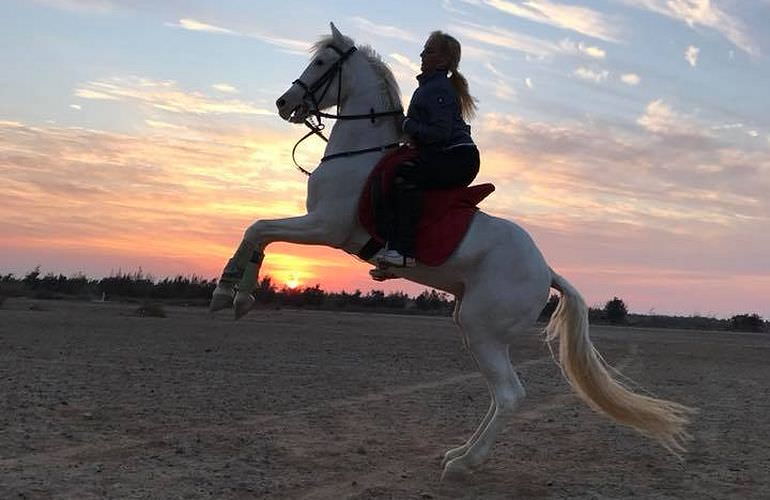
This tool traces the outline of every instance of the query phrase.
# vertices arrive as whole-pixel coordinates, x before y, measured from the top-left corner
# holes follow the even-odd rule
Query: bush
[[[615,297],[606,303],[604,310],[607,320],[613,324],[626,324],[628,313],[625,303],[617,297]]]
[[[143,317],[154,317],[165,318],[166,314],[164,308],[162,304],[154,303],[143,303],[135,312],[138,316]]]
[[[732,330],[748,332],[764,332],[765,323],[761,316],[757,314],[743,314],[733,316],[730,320],[730,325]]]

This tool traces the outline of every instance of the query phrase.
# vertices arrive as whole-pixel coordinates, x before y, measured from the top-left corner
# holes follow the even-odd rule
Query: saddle
[[[494,185],[487,183],[468,187],[426,190],[423,194],[423,207],[421,217],[417,225],[416,261],[428,266],[438,266],[444,263],[459,245],[468,229],[471,221],[479,207],[475,206],[495,190]],[[389,224],[390,204],[389,195],[398,164],[418,158],[416,150],[403,146],[381,159],[370,175],[361,194],[358,212],[359,221],[371,236],[369,242],[358,252],[358,256],[364,260],[368,260],[382,248],[386,242]]]

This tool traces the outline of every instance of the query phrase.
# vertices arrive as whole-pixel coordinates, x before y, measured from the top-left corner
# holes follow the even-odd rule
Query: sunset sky
[[[397,76],[405,105],[415,88],[422,45],[429,32],[441,28],[463,43],[462,70],[479,102],[479,116],[471,123],[483,160],[478,182],[493,182],[498,190],[480,205],[487,213],[515,220],[531,233],[553,268],[572,281],[593,306],[621,296],[632,311],[723,316],[751,311],[770,318],[770,25],[770,0],[602,0],[587,2],[544,0],[307,1],[5,0],[0,5],[0,183],[0,272],[22,274],[39,264],[43,272],[82,273],[95,277],[141,268],[159,277],[181,273],[216,277],[252,221],[303,214],[306,179],[291,165],[291,147],[306,130],[280,120],[273,104],[308,63],[307,46],[329,31],[329,20],[358,43],[374,47]],[[398,280],[383,286],[368,279],[367,266],[336,250],[278,244],[270,247],[264,270],[282,283],[321,284],[326,290],[380,289],[419,292],[421,288]],[[323,152],[320,140],[301,145],[300,161],[311,166]]]

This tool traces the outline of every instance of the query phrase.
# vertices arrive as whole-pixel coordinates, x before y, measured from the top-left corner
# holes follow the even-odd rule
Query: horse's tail
[[[575,391],[588,405],[618,422],[632,427],[644,434],[657,440],[671,452],[685,451],[684,443],[689,437],[684,428],[690,422],[688,417],[694,410],[681,404],[634,393],[612,377],[609,367],[595,348],[589,337],[588,309],[581,295],[568,281],[551,270],[551,286],[561,292],[561,298],[546,328],[547,341],[559,339],[559,361],[564,374]]]

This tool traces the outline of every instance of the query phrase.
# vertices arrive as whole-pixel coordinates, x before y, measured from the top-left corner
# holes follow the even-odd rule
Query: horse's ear
[[[343,36],[341,32],[337,29],[333,22],[330,22],[331,31],[333,36],[335,40],[341,41],[343,40]]]

